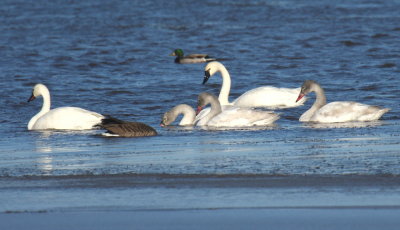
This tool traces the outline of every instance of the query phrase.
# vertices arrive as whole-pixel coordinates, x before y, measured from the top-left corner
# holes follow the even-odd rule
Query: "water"
[[[0,7],[0,86],[2,90],[0,118],[2,133],[0,140],[0,212],[84,209],[176,209],[243,207],[376,206],[400,206],[400,158],[399,143],[400,50],[398,40],[400,33],[399,1],[238,1],[232,2],[222,1],[40,1],[3,1]],[[231,99],[256,86],[299,87],[305,79],[317,80],[324,88],[329,101],[351,100],[391,108],[379,122],[338,127],[318,127],[300,123],[297,118],[313,103],[314,95],[303,107],[277,111],[282,115],[275,128],[215,131],[174,127],[162,128],[158,126],[163,113],[177,104],[186,103],[195,107],[198,93],[206,91],[218,94],[221,81],[220,76],[214,76],[203,86],[204,64],[177,65],[169,55],[176,48],[181,48],[188,53],[199,52],[222,58],[232,78]],[[40,82],[47,85],[51,91],[53,108],[66,105],[77,106],[126,120],[142,121],[156,128],[160,135],[148,138],[106,138],[100,136],[101,130],[78,132],[26,131],[28,120],[41,108],[41,98],[27,104],[33,85]]]

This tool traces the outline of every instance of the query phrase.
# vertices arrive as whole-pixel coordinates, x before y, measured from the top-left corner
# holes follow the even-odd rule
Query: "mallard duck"
[[[184,53],[182,49],[175,49],[173,53],[170,54],[170,56],[176,56],[175,61],[175,63],[182,64],[204,63],[206,62],[215,61],[216,59],[211,57],[206,54],[190,54],[186,56],[184,56]]]

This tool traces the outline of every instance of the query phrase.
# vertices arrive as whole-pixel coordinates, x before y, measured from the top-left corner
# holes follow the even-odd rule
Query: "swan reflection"
[[[381,121],[380,121],[360,122],[354,121],[356,122],[350,122],[330,123],[317,123],[311,122],[303,123],[302,126],[307,128],[322,129],[342,128],[360,128],[373,127],[380,126],[385,122]]]

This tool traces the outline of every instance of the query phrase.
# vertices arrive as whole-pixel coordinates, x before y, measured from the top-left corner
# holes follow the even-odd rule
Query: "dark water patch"
[[[396,67],[396,64],[394,63],[386,63],[379,65],[376,67],[381,68],[391,68]]]
[[[281,69],[291,69],[296,68],[299,66],[296,64],[283,65],[277,64],[272,64],[274,65],[270,65],[269,68],[272,69],[280,70]]]
[[[379,33],[375,34],[372,36],[372,38],[377,39],[382,38],[389,37],[389,34]]]
[[[355,42],[350,40],[346,40],[344,41],[340,41],[340,43],[348,47],[351,47],[364,45],[364,44],[360,42]]]
[[[135,93],[131,91],[121,90],[113,90],[109,92],[106,92],[106,96],[122,95],[126,95],[131,96],[137,95]]]
[[[376,84],[370,84],[372,85],[368,85],[360,87],[359,90],[366,91],[375,91],[379,89],[379,86]]]

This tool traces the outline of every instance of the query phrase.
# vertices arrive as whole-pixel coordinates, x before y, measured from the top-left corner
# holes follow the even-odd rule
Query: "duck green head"
[[[174,52],[169,56],[173,56],[182,57],[184,56],[183,50],[181,49],[175,49]]]

